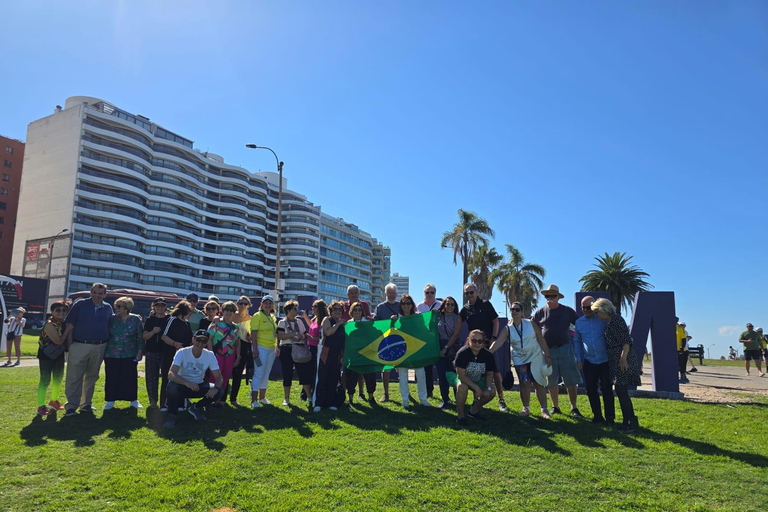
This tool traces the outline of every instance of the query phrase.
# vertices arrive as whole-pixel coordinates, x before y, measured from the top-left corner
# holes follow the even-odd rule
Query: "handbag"
[[[309,346],[305,344],[297,344],[293,343],[292,348],[291,355],[294,362],[298,364],[307,363],[312,360],[312,355]]]
[[[47,344],[43,348],[43,354],[47,357],[54,360],[60,358],[66,350],[66,344],[64,343],[58,345],[54,343]]]

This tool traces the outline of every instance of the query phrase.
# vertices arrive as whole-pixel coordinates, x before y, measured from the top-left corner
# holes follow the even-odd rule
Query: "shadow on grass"
[[[125,409],[115,409],[105,412],[102,417],[97,417],[92,413],[80,413],[72,417],[66,417],[62,414],[52,413],[46,417],[35,416],[29,425],[21,429],[20,436],[26,446],[38,446],[45,445],[49,440],[66,441],[74,441],[75,447],[90,446],[95,445],[95,438],[109,431],[108,437],[115,439],[125,439],[130,438],[133,431],[143,428],[146,424],[145,420],[138,416],[138,410],[131,408]]]

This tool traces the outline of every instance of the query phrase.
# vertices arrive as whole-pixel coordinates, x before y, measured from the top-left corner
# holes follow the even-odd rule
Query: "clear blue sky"
[[[439,249],[440,235],[454,224],[458,207],[477,211],[496,231],[495,247],[510,243],[548,270],[546,279],[570,297],[598,254],[617,251],[631,253],[657,290],[676,292],[678,315],[687,322],[694,344],[713,345],[712,356],[723,355],[747,321],[768,328],[767,212],[768,153],[768,2],[606,2],[585,4],[510,2],[166,2],[140,1],[64,3],[32,0],[5,5],[0,40],[5,63],[0,89],[0,134],[24,140],[28,122],[47,115],[70,95],[92,95],[144,116],[253,171],[274,169],[270,153],[245,150],[246,141],[271,146],[284,161],[289,187],[308,196],[328,213],[353,221],[392,247],[393,270],[410,276],[415,295],[428,280],[437,285],[439,295],[460,293],[461,269],[452,265],[451,251]]]

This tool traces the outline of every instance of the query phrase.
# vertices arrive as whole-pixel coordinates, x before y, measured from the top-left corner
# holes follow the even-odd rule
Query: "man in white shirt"
[[[441,305],[441,301],[436,300],[436,288],[433,284],[429,283],[423,288],[424,300],[416,306],[418,313],[423,313],[429,311],[437,311]],[[427,397],[432,399],[434,390],[434,379],[433,366],[429,366],[425,368],[425,374],[427,382]]]
[[[194,398],[203,398],[186,410],[197,420],[206,420],[203,408],[218,400],[224,393],[222,376],[214,354],[205,348],[208,342],[209,336],[207,330],[201,329],[195,333],[192,346],[183,348],[176,352],[168,375],[167,402],[169,412],[163,427],[173,428],[176,421],[175,411],[183,404],[185,399]],[[205,381],[205,372],[210,369],[215,379],[215,384]]]

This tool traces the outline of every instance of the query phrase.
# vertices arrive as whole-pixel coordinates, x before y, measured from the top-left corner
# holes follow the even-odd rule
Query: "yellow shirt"
[[[247,311],[240,315],[239,312],[234,314],[232,321],[238,324],[239,330],[239,336],[242,341],[247,341],[247,336],[251,329],[250,327],[251,325],[252,316],[247,313]]]
[[[258,345],[267,348],[275,348],[276,344],[276,317],[272,314],[268,315],[262,311],[259,311],[252,317],[250,325],[251,334],[256,333],[256,340]]]
[[[676,325],[677,347],[678,352],[682,350],[687,352],[687,343],[684,348],[681,348],[682,344],[682,341],[687,339],[686,335],[685,330],[680,324]]]

